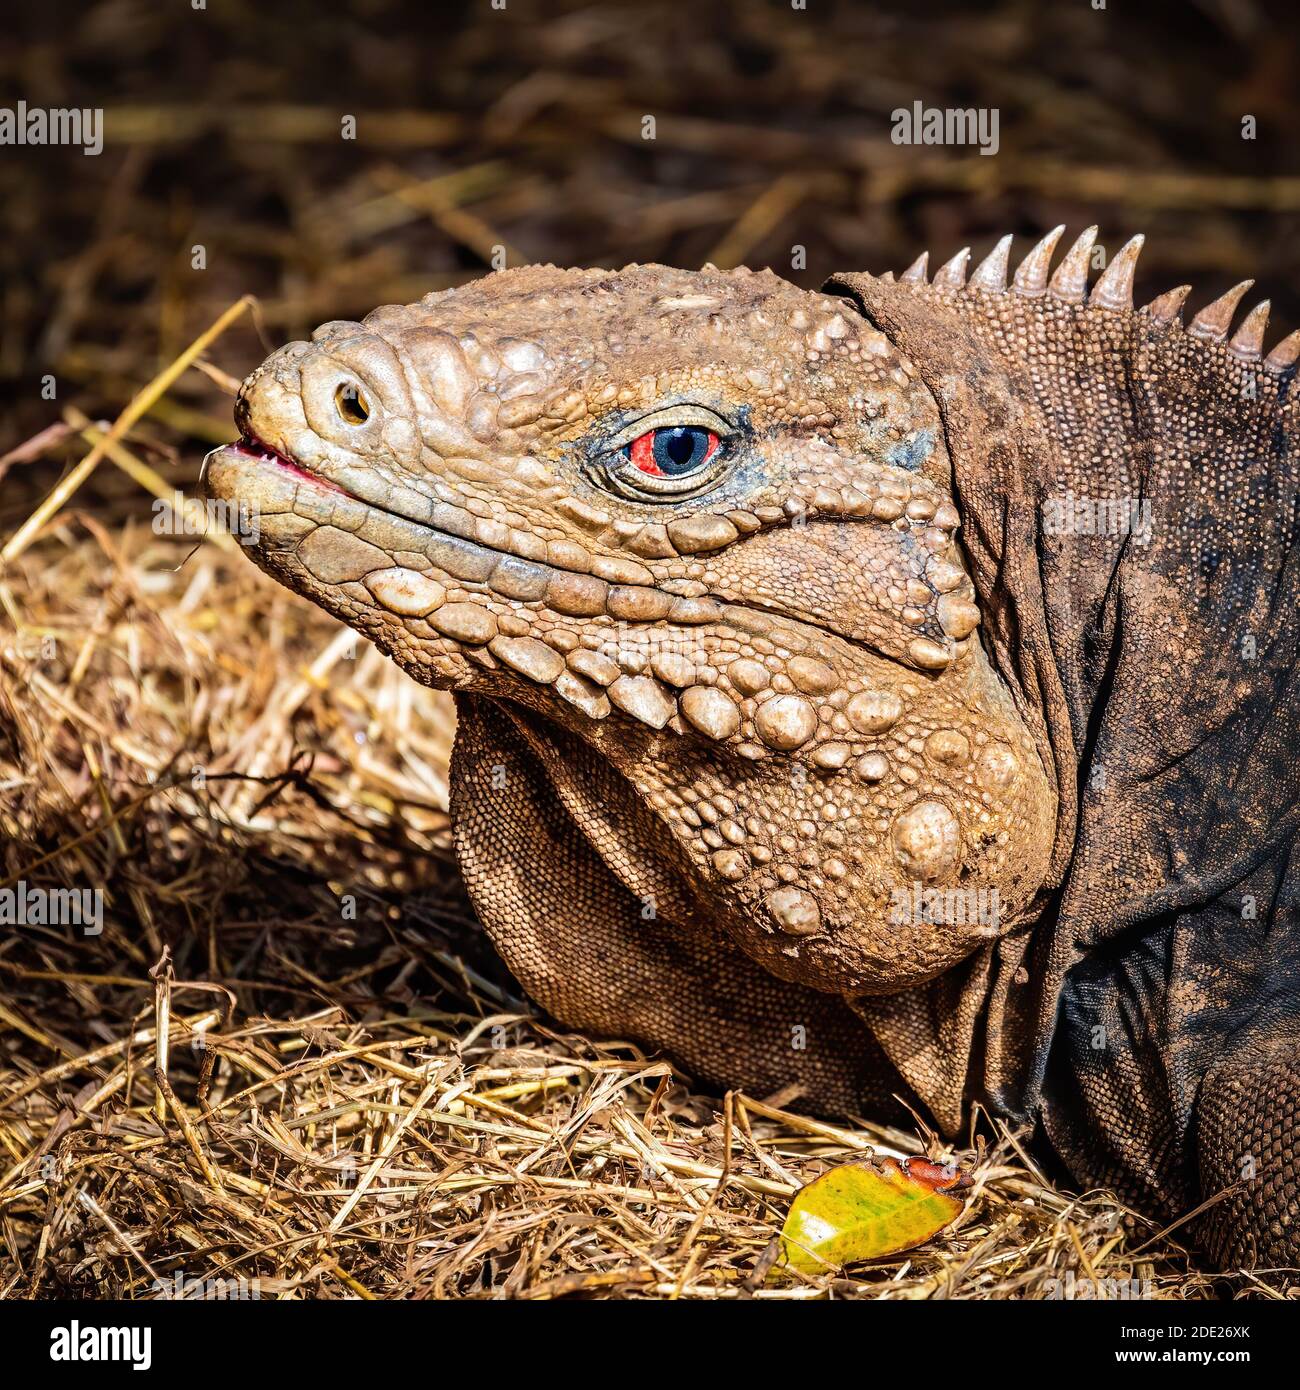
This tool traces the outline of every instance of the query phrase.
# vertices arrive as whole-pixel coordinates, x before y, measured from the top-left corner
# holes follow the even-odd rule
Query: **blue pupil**
[[[683,426],[658,429],[655,433],[653,443],[653,457],[658,468],[667,475],[677,476],[691,472],[704,461],[709,448],[709,431],[697,426]]]

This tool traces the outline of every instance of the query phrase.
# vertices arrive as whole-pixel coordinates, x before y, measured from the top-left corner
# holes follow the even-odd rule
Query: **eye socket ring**
[[[366,423],[370,416],[370,406],[365,394],[354,382],[343,382],[336,389],[334,395],[336,410],[340,418],[346,423],[352,426],[360,426]]]

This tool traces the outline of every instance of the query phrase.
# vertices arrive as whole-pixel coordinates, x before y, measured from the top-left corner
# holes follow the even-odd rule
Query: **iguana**
[[[1087,230],[1051,271],[1059,227],[1028,252],[1008,286],[1009,236],[967,278],[965,250],[928,278],[925,256],[899,277],[840,273],[814,294],[763,271],[518,268],[319,331],[276,352],[244,382],[235,412],[242,439],[206,460],[208,493],[257,510],[257,564],[370,638],[418,681],[455,692],[459,722],[450,775],[457,855],[481,921],[525,989],[565,1024],[662,1048],[705,1083],[766,1091],[796,1085],[810,1108],[839,1113],[919,1105],[950,1135],[980,1106],[1039,1129],[1079,1184],[1108,1184],[1143,1211],[1171,1221],[1218,1197],[1190,1227],[1223,1264],[1300,1265],[1300,945],[1297,456],[1297,333],[1264,354],[1265,303],[1230,330],[1246,281],[1181,324],[1184,286],[1134,310],[1135,236],[1087,289],[1096,229]]]

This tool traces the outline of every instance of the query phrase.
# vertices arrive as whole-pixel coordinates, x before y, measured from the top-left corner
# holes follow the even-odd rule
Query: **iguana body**
[[[1007,287],[1007,238],[966,284],[964,252],[926,283],[923,260],[901,280],[844,274],[813,295],[764,272],[522,269],[323,329],[277,353],[245,382],[237,413],[244,441],[209,458],[208,489],[259,508],[259,565],[367,634],[418,680],[457,691],[460,720],[451,776],[458,854],[481,919],[526,989],[565,1023],[661,1046],[706,1081],[763,1090],[798,1083],[808,1105],[839,1112],[919,1100],[952,1133],[977,1102],[1042,1126],[1081,1184],[1108,1183],[1148,1211],[1172,1219],[1231,1186],[1196,1228],[1221,1261],[1300,1264],[1296,1142],[1300,1129],[1300,925],[1297,921],[1297,471],[1296,336],[1261,358],[1265,308],[1226,341],[1238,290],[1181,326],[1182,291],[1132,310],[1133,242],[1086,294],[1091,232],[1047,275],[1059,230],[1032,251]]]

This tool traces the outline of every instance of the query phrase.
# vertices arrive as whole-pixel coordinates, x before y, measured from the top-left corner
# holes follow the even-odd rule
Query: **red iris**
[[[719,435],[703,426],[686,426],[663,427],[646,432],[625,447],[625,453],[640,471],[655,477],[682,476],[696,471],[709,461],[719,446]]]

